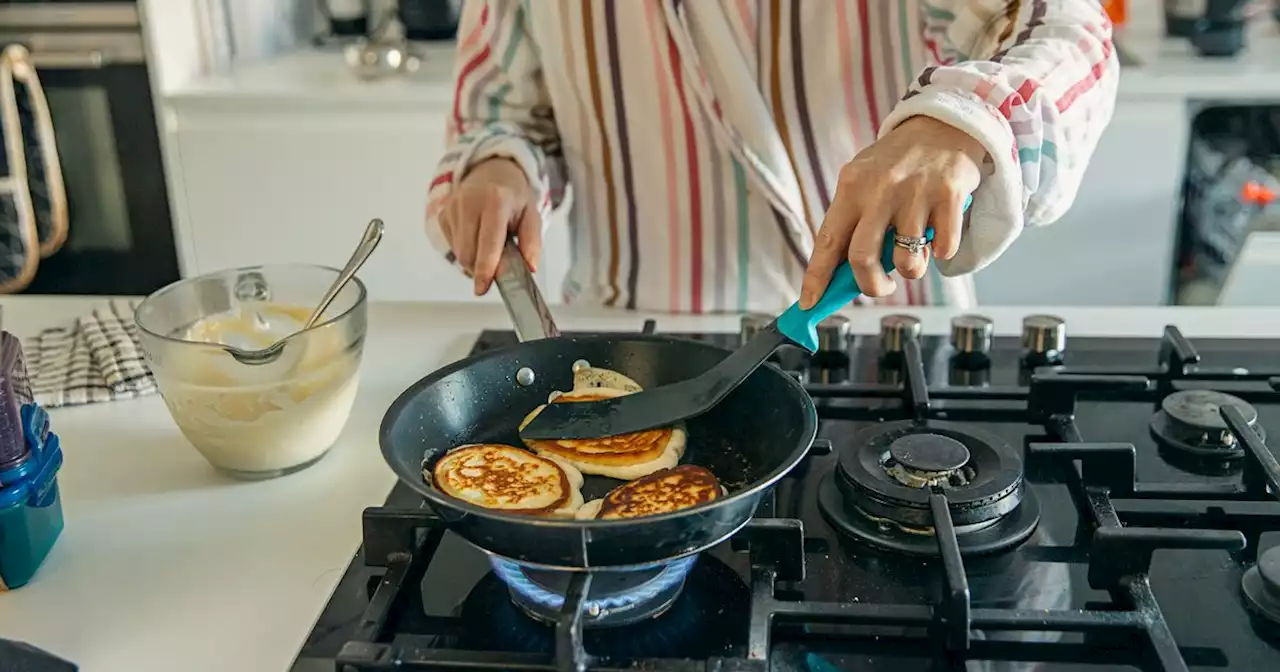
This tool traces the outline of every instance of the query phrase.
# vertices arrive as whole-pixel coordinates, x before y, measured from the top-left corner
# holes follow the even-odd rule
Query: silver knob
[[[820,322],[816,327],[819,352],[847,352],[849,345],[849,339],[851,324],[847,317],[839,315],[833,315]]]
[[[1022,322],[1022,345],[1025,351],[1039,355],[1054,355],[1065,351],[1066,343],[1066,333],[1065,322],[1062,318],[1051,315],[1031,315],[1024,318]]]
[[[993,322],[989,319],[980,315],[968,314],[955,317],[951,320],[951,331],[950,338],[951,344],[957,352],[967,354],[984,354],[990,350],[992,343],[994,329]]]
[[[747,314],[742,316],[740,323],[740,341],[744,344],[773,321],[776,317],[765,314]]]
[[[918,319],[909,315],[894,314],[883,317],[880,322],[880,341],[882,350],[886,352],[900,352],[904,350],[906,341],[920,338],[922,331],[922,326]]]

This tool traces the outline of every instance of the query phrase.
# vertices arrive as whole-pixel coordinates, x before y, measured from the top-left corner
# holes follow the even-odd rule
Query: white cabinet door
[[[1072,209],[1059,221],[1047,227],[1026,230],[1005,255],[974,277],[981,305],[1163,305],[1167,303],[1179,201],[1184,173],[1189,122],[1183,100],[1171,98],[1164,100],[1122,99],[1095,153]]]
[[[383,243],[359,274],[373,297],[378,300],[474,300],[469,281],[447,264],[428,242],[423,231],[427,184],[443,151],[443,111],[394,109],[382,113],[334,106],[325,109],[255,110],[238,114],[224,110],[175,110],[173,138],[180,167],[175,177],[183,194],[176,228],[189,263],[183,267],[187,275],[252,264],[290,262],[342,265],[371,217],[383,218],[387,226]],[[550,232],[540,279],[548,301],[558,301],[567,261],[567,236],[562,225]],[[480,300],[497,301],[497,290]]]

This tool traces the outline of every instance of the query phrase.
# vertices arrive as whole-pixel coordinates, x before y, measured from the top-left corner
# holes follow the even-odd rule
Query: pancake
[[[642,391],[642,387],[632,379],[618,372],[609,369],[590,367],[575,368],[574,375],[573,391],[580,391],[597,388],[606,388],[631,393]]]
[[[650,430],[617,436],[591,439],[525,440],[526,446],[540,455],[554,458],[572,465],[585,474],[593,474],[624,480],[634,480],[661,470],[675,467],[685,452],[687,435],[681,427]],[[626,395],[632,392],[603,387],[593,387],[555,395],[550,403],[568,403],[597,400]],[[521,430],[546,406],[542,405],[529,412],[520,425]]]
[[[716,476],[705,468],[694,465],[683,465],[660,471],[615,488],[604,497],[587,503],[579,509],[575,517],[582,520],[597,519],[603,520],[632,518],[662,514],[687,508],[720,498],[724,491]]]
[[[453,449],[437,462],[428,479],[441,493],[471,504],[512,513],[557,516],[571,516],[584,504],[581,492],[584,477],[576,468],[554,459],[536,455],[516,447],[500,444],[470,444]]]

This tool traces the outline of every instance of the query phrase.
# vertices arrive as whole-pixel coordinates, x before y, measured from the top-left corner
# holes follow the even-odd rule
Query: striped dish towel
[[[47,408],[54,408],[134,398],[156,393],[157,386],[140,347],[134,316],[135,303],[122,300],[113,300],[103,304],[70,324],[46,329],[23,343],[32,390],[36,402]]]

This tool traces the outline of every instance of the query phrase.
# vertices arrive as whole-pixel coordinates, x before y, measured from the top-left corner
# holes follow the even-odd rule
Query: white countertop
[[[0,636],[26,641],[78,663],[83,670],[278,672],[288,667],[358,545],[362,508],[381,503],[395,481],[376,445],[376,431],[385,409],[401,391],[439,366],[465,355],[479,329],[509,327],[501,306],[468,304],[373,304],[359,395],[343,435],[328,456],[308,470],[273,481],[242,483],[217,475],[181,436],[158,397],[52,411],[53,429],[61,436],[66,459],[60,478],[67,528],[38,574],[28,586],[0,595]],[[1158,336],[1165,323],[1177,323],[1189,337],[1280,335],[1280,310],[1169,308],[1085,309],[1051,311],[1066,318],[1072,335]],[[86,312],[93,301],[76,298],[9,297],[1,300],[5,328],[23,337]],[[634,313],[557,310],[563,329],[638,329],[643,317]],[[736,330],[737,317],[657,317],[659,330]],[[997,334],[1017,333],[1021,316],[1044,309],[995,308],[983,312],[996,321]],[[917,311],[929,333],[944,333],[951,312],[942,308]],[[874,333],[884,309],[867,309],[853,314],[856,333]]]
[[[368,82],[359,81],[345,66],[340,48],[304,49],[261,62],[244,65],[223,73],[195,80],[169,93],[165,100],[182,106],[197,105],[216,107],[231,104],[269,105],[286,107],[322,105],[343,108],[360,105],[373,110],[385,105],[394,108],[452,105],[453,95],[454,44],[450,42],[422,44],[422,66],[415,75]],[[1121,48],[1140,62],[1123,68],[1119,93],[1121,98],[1174,98],[1190,100],[1280,100],[1280,24],[1266,18],[1255,21],[1249,35],[1248,48],[1237,57],[1205,59],[1196,55],[1187,40],[1163,40],[1163,22],[1153,17],[1127,25],[1118,38]]]
[[[455,45],[451,41],[420,45],[421,64],[419,70],[411,75],[397,76],[368,81],[360,80],[346,65],[340,48],[334,47],[302,49],[264,61],[240,66],[228,72],[197,79],[167,94],[165,101],[178,104],[217,105],[221,103],[244,103],[295,106],[325,105],[331,107],[363,106],[372,109],[386,105],[400,109],[441,107],[447,109],[453,104]]]
[[[1120,98],[1178,97],[1193,101],[1280,101],[1280,24],[1268,17],[1254,20],[1249,31],[1246,49],[1237,56],[1229,58],[1205,58],[1197,55],[1188,40],[1168,40],[1163,38],[1163,20],[1136,22],[1124,28],[1117,36],[1118,47],[1136,59],[1138,64],[1123,66],[1119,91]]]

